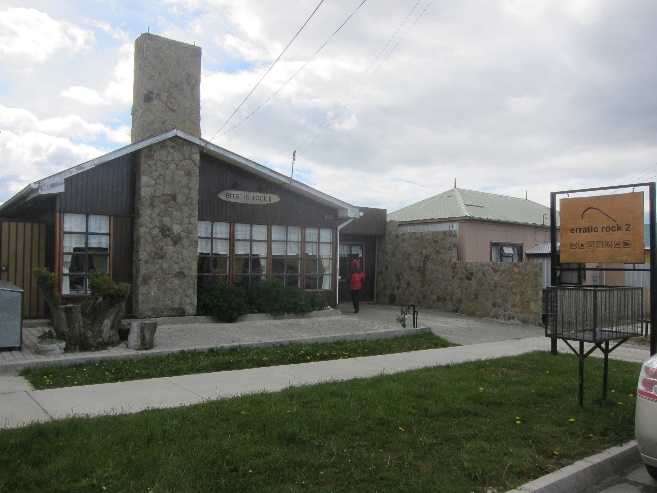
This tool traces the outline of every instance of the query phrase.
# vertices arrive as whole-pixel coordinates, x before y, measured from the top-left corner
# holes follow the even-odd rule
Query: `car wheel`
[[[646,469],[648,473],[653,479],[657,480],[657,467],[651,465],[645,464]]]

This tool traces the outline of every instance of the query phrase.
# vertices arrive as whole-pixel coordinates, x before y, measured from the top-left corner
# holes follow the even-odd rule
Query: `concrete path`
[[[537,350],[549,351],[550,344],[541,328],[521,324],[479,319],[429,310],[419,312],[419,325],[460,346],[450,348],[255,369],[152,379],[139,381],[33,391],[18,373],[28,366],[90,362],[110,358],[142,358],[184,350],[200,350],[221,346],[249,346],[351,339],[392,337],[415,331],[411,328],[403,329],[395,320],[399,308],[364,304],[359,314],[328,312],[321,317],[287,320],[253,320],[232,324],[216,324],[200,317],[182,326],[177,319],[159,319],[154,349],[149,351],[132,351],[123,344],[105,351],[44,357],[36,354],[35,347],[40,328],[24,328],[24,344],[21,351],[0,351],[0,429],[19,427],[34,422],[43,422],[75,416],[91,416],[133,413],[152,408],[171,408],[196,404],[209,400],[256,392],[274,392],[290,386],[307,385],[328,381],[339,381],[401,372],[419,368],[516,355]],[[638,463],[636,445],[632,443],[621,450],[604,454],[605,468],[594,466],[590,461],[570,471],[553,473],[548,481],[522,486],[518,491],[548,492],[587,491],[576,486],[584,480],[591,486]],[[624,345],[612,352],[611,357],[641,362],[648,358],[648,348]],[[561,342],[559,351],[570,350]]]

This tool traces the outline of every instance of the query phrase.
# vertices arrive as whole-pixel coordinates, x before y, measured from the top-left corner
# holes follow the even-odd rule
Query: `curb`
[[[58,357],[46,357],[38,359],[10,361],[0,363],[0,376],[14,376],[26,369],[47,366],[63,366],[92,363],[101,360],[119,360],[123,359],[130,360],[170,355],[185,351],[189,352],[198,351],[206,351],[217,348],[248,347],[252,348],[284,345],[294,343],[308,344],[319,343],[329,343],[346,341],[391,339],[396,337],[423,334],[432,330],[427,327],[404,329],[400,328],[386,331],[362,332],[362,333],[292,338],[271,341],[245,342],[215,345],[201,345],[185,349],[172,348],[166,349],[159,349],[155,348],[147,351],[129,350],[113,352],[100,352],[66,353]]]
[[[595,455],[581,460],[564,468],[539,478],[506,493],[583,493],[603,480],[612,476],[621,474],[634,466],[641,464],[641,459],[636,440],[622,446],[617,446]]]

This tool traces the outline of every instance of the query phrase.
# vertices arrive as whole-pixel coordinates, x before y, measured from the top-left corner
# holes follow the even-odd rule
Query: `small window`
[[[322,289],[326,290],[332,288],[333,256],[333,229],[306,228],[305,233],[305,255],[304,259],[305,277],[305,289]]]
[[[523,262],[523,244],[518,244],[492,243],[491,246],[491,262]]]
[[[228,284],[229,276],[229,260],[230,226],[228,223],[221,222],[199,221],[198,226],[198,260],[197,273],[199,277],[199,281],[207,280],[211,280]]]
[[[110,216],[77,214],[63,214],[62,261],[62,284],[61,291],[63,295],[72,294],[89,294],[88,284],[90,272],[95,269],[109,275],[110,222]]]
[[[290,226],[272,226],[272,278],[282,280],[286,285],[299,287],[301,279],[300,273],[301,263],[301,228]]]
[[[235,251],[234,274],[234,284],[240,284],[245,285],[257,280],[263,280],[267,278],[268,264],[268,227],[265,225],[235,224]]]

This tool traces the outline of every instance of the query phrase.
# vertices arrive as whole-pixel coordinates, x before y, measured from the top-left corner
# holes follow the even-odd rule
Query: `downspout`
[[[335,272],[335,287],[336,285],[335,293],[336,295],[335,302],[336,308],[338,304],[339,290],[338,284],[339,278],[339,262],[340,230],[352,222],[356,218],[350,218],[343,223],[338,225],[337,230],[337,256],[335,264],[337,268]]]

